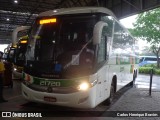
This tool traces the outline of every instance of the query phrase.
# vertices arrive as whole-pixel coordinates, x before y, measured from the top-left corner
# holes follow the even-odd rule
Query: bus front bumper
[[[30,101],[38,102],[48,104],[63,106],[78,108],[94,108],[95,106],[96,93],[96,89],[97,88],[93,87],[86,91],[82,91],[71,93],[64,94],[56,93],[41,92],[33,90],[28,87],[22,83],[22,94],[24,97],[26,99]]]

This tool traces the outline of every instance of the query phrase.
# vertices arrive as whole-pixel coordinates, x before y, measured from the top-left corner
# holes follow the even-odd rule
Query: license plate
[[[56,98],[52,97],[44,97],[44,101],[51,102],[56,102],[57,101]]]

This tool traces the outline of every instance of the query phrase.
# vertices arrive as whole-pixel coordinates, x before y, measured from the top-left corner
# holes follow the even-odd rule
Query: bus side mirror
[[[94,28],[93,33],[93,44],[96,45],[100,43],[101,41],[102,32],[102,28],[105,26],[108,26],[108,24],[102,21],[98,21],[100,22],[97,22]]]

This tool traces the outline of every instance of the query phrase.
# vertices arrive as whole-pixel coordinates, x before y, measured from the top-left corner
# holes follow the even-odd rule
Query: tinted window
[[[145,58],[145,61],[157,61],[157,58]]]

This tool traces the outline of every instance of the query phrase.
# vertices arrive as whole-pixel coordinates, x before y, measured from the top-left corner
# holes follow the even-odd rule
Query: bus
[[[27,45],[27,41],[28,37],[27,34],[30,28],[30,26],[20,26],[16,28],[15,28],[12,33],[12,43],[15,47],[16,45],[15,49],[12,49],[12,54],[13,52],[14,56],[10,56],[11,59],[12,57],[12,61],[11,61],[13,64],[13,75],[14,79],[21,79],[22,77],[23,64],[25,59],[25,53]]]
[[[27,44],[28,36],[24,36],[20,38],[16,45],[17,46],[14,52],[15,56],[14,54],[13,62],[14,66],[12,67],[14,68],[13,72],[13,76],[18,79],[21,79],[22,77],[23,66],[25,61],[25,53],[27,48]]]
[[[101,7],[76,7],[74,8],[66,8],[48,11],[40,13],[33,24],[29,33],[27,50],[23,73],[22,94],[24,98],[30,101],[54,105],[78,108],[93,108],[103,102],[107,105],[111,103],[115,93],[128,84],[132,85],[138,71],[138,58],[134,51],[135,40],[129,33],[117,20],[114,14],[108,9]]]
[[[140,60],[139,61],[139,65],[140,67],[151,64],[157,64],[157,57],[155,56],[139,56]],[[159,59],[160,61],[160,58]]]

